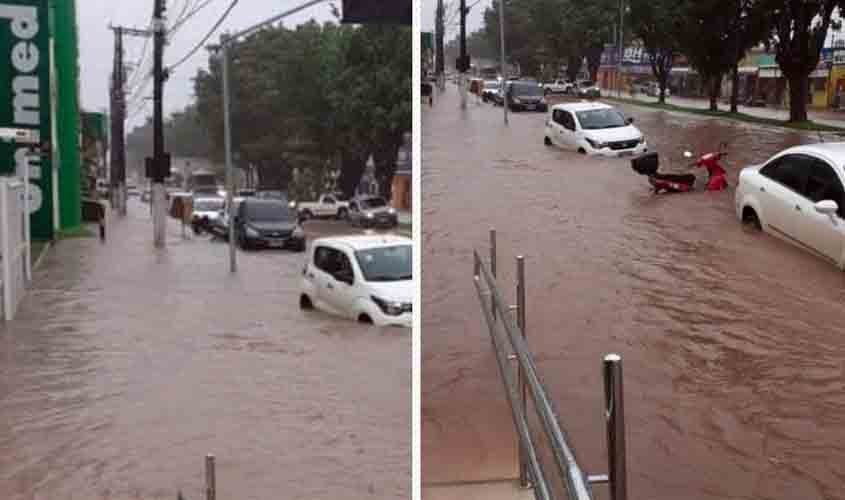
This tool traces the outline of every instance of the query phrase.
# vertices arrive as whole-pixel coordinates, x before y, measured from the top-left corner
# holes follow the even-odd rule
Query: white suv
[[[406,327],[412,327],[412,301],[414,294],[414,283],[412,277],[412,244],[410,239],[394,235],[360,235],[316,239],[312,242],[304,269],[300,305],[302,309],[317,308],[333,314],[382,326],[392,325]]]
[[[633,118],[626,118],[613,107],[602,103],[584,102],[560,104],[553,106],[546,124],[544,143],[549,146],[553,145],[585,154],[620,157],[639,155],[649,150],[644,136],[641,131],[632,125]]]

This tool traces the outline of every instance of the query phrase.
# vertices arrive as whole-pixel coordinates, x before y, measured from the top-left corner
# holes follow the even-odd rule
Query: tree
[[[759,11],[768,15],[772,21],[772,35],[776,52],[776,61],[789,83],[790,101],[790,122],[807,121],[807,103],[809,95],[809,76],[818,64],[822,47],[831,24],[832,15],[835,9],[843,5],[842,0],[763,0],[757,7]]]
[[[648,56],[652,71],[660,87],[659,102],[665,104],[665,94],[674,59],[679,51],[681,35],[680,31],[681,25],[677,16],[683,5],[683,0],[631,0],[628,20],[631,31],[643,44]]]

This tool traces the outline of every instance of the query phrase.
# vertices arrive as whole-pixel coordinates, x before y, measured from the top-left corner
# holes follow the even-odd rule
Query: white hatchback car
[[[356,236],[343,236],[317,239],[312,242],[304,269],[300,305],[302,309],[317,308],[333,314],[382,326],[390,325],[412,327],[412,301],[414,294],[414,283],[412,277],[412,244],[410,239],[394,235],[360,235]]]
[[[634,126],[632,117],[627,119],[613,107],[603,103],[583,102],[559,104],[552,107],[545,129],[544,143],[549,146],[554,145],[566,149],[574,150],[584,154],[610,156],[614,157],[639,155],[647,152],[648,148],[644,135]]]
[[[845,143],[822,143],[789,148],[777,154],[764,164],[744,168],[740,173],[735,199],[737,217],[744,223],[748,223],[827,260],[841,269],[845,269],[845,258],[843,254],[845,239],[845,172]]]

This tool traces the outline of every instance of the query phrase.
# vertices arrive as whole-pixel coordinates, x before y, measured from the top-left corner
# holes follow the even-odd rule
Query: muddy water
[[[471,249],[486,250],[489,227],[499,231],[500,284],[512,298],[516,255],[525,254],[528,294],[528,338],[544,378],[587,472],[606,471],[600,363],[603,354],[616,351],[624,357],[628,432],[629,489],[631,498],[668,499],[822,499],[845,498],[845,342],[840,325],[845,318],[845,277],[830,265],[767,236],[743,230],[733,215],[733,192],[651,196],[646,179],[635,174],[624,160],[590,159],[542,146],[544,115],[512,114],[510,128],[502,127],[502,108],[473,105],[461,113],[453,86],[423,113],[423,472],[423,483],[501,479],[516,476],[512,425],[471,280]],[[685,150],[713,150],[721,140],[731,141],[731,154],[726,163],[733,186],[741,166],[761,161],[786,146],[817,141],[817,137],[775,129],[623,106],[667,163]]]
[[[132,203],[129,219],[111,229],[107,246],[95,240],[62,240],[36,275],[34,288],[23,303],[17,319],[0,332],[0,498],[7,500],[54,499],[174,499],[180,489],[188,500],[203,498],[203,464],[206,453],[217,454],[217,498],[244,499],[390,499],[410,495],[410,331],[372,328],[318,314],[302,314],[297,301],[303,254],[273,251],[240,253],[238,275],[228,275],[226,246],[201,237],[183,241],[176,225],[169,226],[169,249],[162,255],[151,250],[152,230],[145,207]],[[329,223],[309,223],[307,231],[311,237],[347,229]]]

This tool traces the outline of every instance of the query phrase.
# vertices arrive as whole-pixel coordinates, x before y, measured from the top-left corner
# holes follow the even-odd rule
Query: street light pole
[[[460,7],[460,26],[459,45],[460,49],[459,62],[461,77],[461,109],[467,109],[467,91],[466,72],[469,70],[467,62],[466,43],[466,0],[460,0],[459,9]]]
[[[619,55],[617,76],[618,82],[618,96],[621,97],[622,89],[622,65],[624,57],[624,0],[620,0],[619,6],[620,8],[619,37]]]
[[[499,20],[500,42],[500,64],[502,75],[502,80],[499,87],[499,92],[504,92],[504,89],[506,81],[505,55],[504,12],[504,0],[498,0],[499,6]],[[508,126],[508,106],[504,102],[503,107],[504,124]]]
[[[225,161],[226,183],[226,202],[228,213],[228,240],[229,250],[230,272],[234,273],[237,269],[235,239],[235,214],[233,210],[233,202],[234,180],[232,160],[231,135],[230,103],[229,70],[228,39],[224,33],[220,40],[222,63],[223,91],[224,125]]]
[[[166,243],[166,194],[164,184],[164,144],[163,121],[163,86],[164,82],[163,59],[163,54],[165,39],[165,25],[163,17],[164,5],[164,0],[155,0],[154,18],[153,22],[154,34],[154,118],[153,122],[154,134],[153,170],[152,175],[152,193],[154,237],[154,247],[159,248],[164,248]]]

